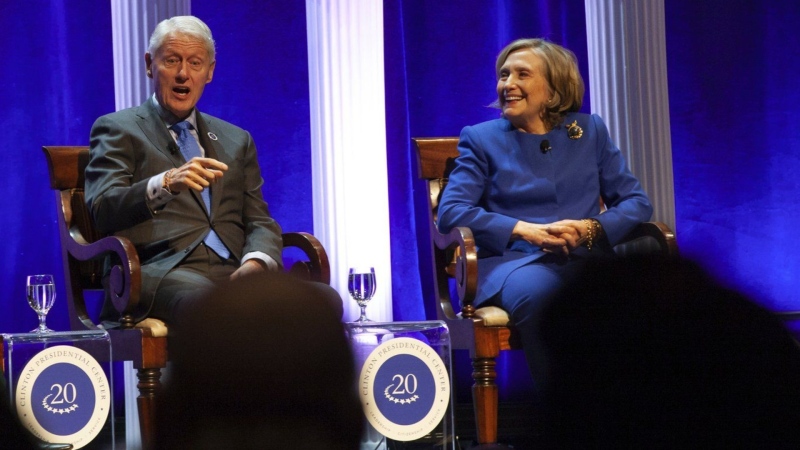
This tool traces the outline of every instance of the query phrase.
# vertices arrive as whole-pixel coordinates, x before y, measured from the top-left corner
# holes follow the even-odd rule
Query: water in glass
[[[374,268],[371,267],[367,269],[351,268],[349,273],[348,284],[348,290],[350,294],[360,307],[361,311],[360,316],[357,322],[366,322],[370,321],[366,316],[365,312],[367,304],[374,295],[376,290],[376,284]]]
[[[56,295],[54,281],[52,275],[32,275],[27,277],[27,300],[32,309],[39,315],[39,326],[31,332],[37,333],[46,333],[54,331],[46,327],[46,316],[53,305]]]

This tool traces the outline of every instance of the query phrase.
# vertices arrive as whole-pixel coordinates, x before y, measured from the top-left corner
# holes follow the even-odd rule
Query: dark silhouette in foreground
[[[800,448],[800,352],[794,338],[773,314],[738,293],[721,286],[696,265],[684,260],[647,257],[588,262],[580,276],[547,305],[542,315],[540,332],[546,359],[544,386],[543,446],[549,448]]]
[[[341,318],[341,299],[328,298],[318,284],[301,282],[285,274],[271,274],[246,277],[218,288],[186,314],[186,321],[170,343],[170,357],[173,364],[158,411],[157,449],[357,449],[363,429],[364,418],[356,391],[355,365]]]

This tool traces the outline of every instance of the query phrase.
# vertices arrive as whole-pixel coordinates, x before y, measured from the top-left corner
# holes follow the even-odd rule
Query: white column
[[[173,16],[190,14],[190,0],[111,0],[113,53],[115,86],[115,105],[117,110],[140,105],[152,92],[150,79],[146,77],[144,55],[148,48],[150,35],[158,22]],[[138,414],[137,399],[139,394],[137,386],[137,373],[131,362],[124,362],[125,398],[126,449],[131,450],[140,449],[142,445]]]
[[[371,320],[388,321],[392,320],[388,190],[387,174],[383,50],[383,5],[381,0],[306,0],[308,47],[313,187],[314,232],[329,253],[331,259],[332,285],[342,296],[345,302],[345,321],[358,318],[358,308],[347,292],[347,271],[351,265],[370,264],[376,269],[377,291],[366,311]]]
[[[653,220],[663,221],[675,231],[675,211],[667,79],[664,9],[663,0],[585,0],[588,44],[590,97],[592,110],[603,118],[609,126],[612,138],[622,150],[631,169],[642,183],[654,206]]]

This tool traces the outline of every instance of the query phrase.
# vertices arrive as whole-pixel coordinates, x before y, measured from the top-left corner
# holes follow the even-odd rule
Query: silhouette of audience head
[[[272,273],[267,276],[249,276],[217,288],[195,308],[188,311],[182,327],[170,342],[171,367],[157,411],[157,449],[358,449],[364,423],[363,414],[356,390],[355,363],[341,321],[341,299],[326,298],[318,283],[305,283],[282,273]]]
[[[15,413],[10,399],[8,393],[8,388],[4,377],[0,373],[0,450],[31,450],[35,448],[32,441],[32,435],[26,432],[20,423]]]
[[[773,314],[736,292],[721,286],[698,266],[686,260],[640,257],[609,261],[589,261],[579,277],[543,308],[540,332],[547,362],[543,384],[543,447],[554,448],[800,448],[800,350],[789,332]]]

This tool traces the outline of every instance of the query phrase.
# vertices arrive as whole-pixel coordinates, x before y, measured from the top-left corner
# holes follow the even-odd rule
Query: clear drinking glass
[[[46,316],[53,305],[56,294],[53,276],[48,274],[41,274],[39,275],[31,275],[27,277],[27,299],[30,306],[39,315],[39,326],[30,332],[39,333],[48,333],[53,331],[46,326]]]
[[[372,321],[366,317],[365,311],[367,304],[374,295],[376,290],[376,285],[375,272],[373,267],[361,268],[357,267],[353,267],[349,269],[348,290],[350,294],[360,307],[360,317],[355,321],[360,323]]]

